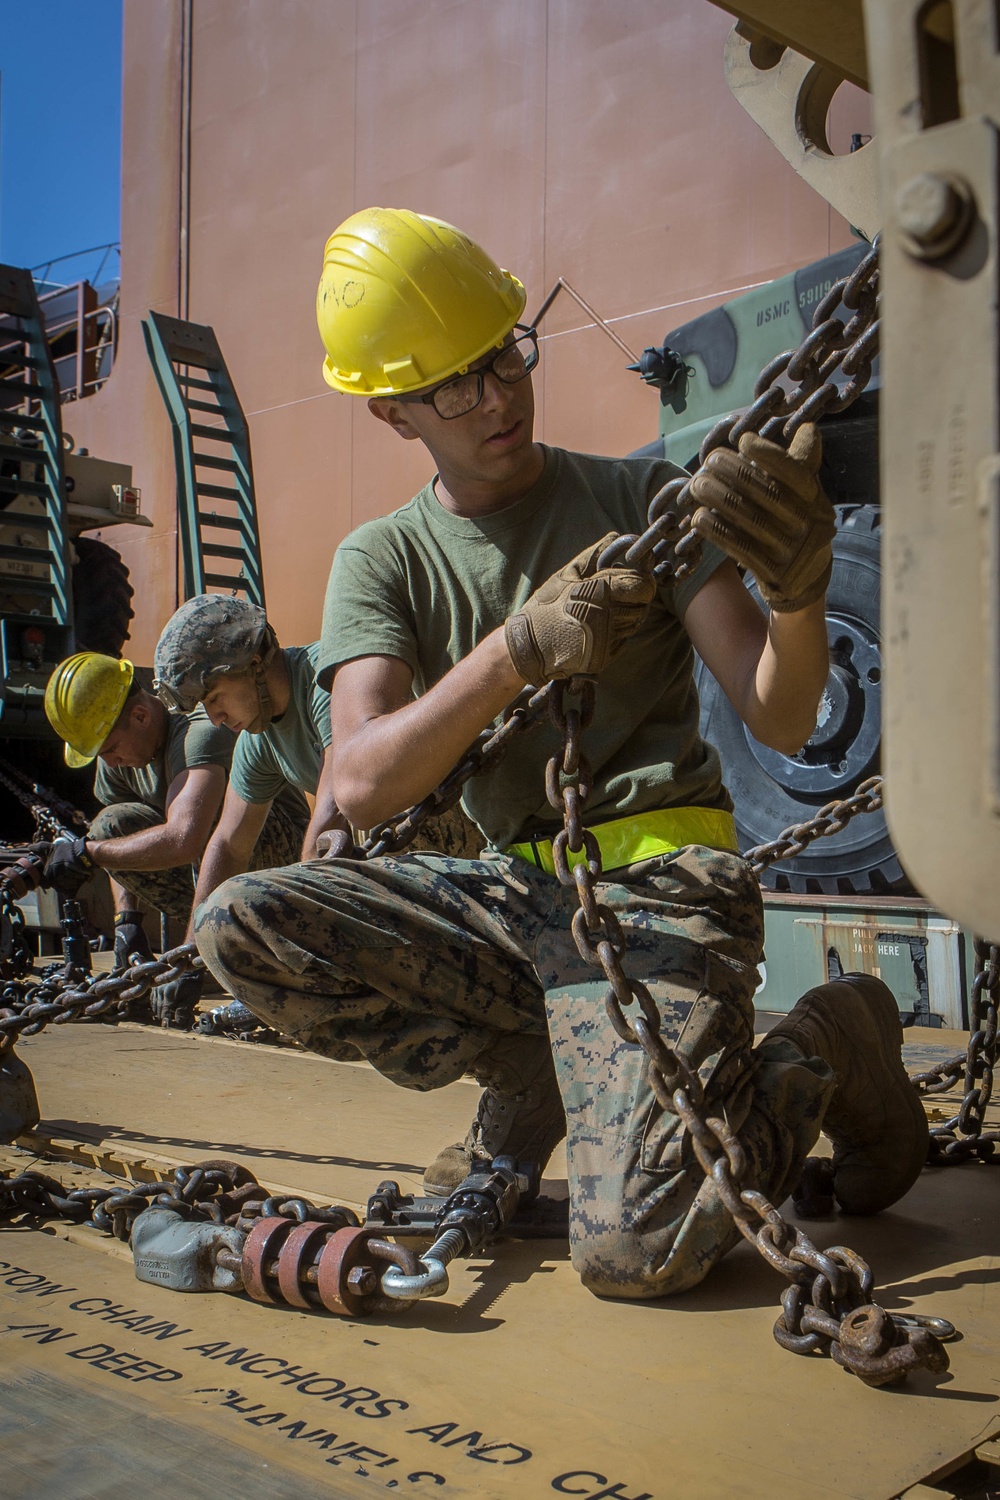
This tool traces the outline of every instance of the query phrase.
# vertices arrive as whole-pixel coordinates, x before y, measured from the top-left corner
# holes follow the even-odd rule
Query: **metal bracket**
[[[741,23],[730,32],[724,55],[724,77],[736,100],[764,132],[797,173],[839,213],[871,240],[880,227],[877,143],[873,140],[848,155],[833,154],[826,133],[826,118],[834,95],[844,79],[843,75],[790,49],[752,32]]]

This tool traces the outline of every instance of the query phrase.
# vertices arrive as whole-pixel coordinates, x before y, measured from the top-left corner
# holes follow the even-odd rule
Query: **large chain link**
[[[471,778],[492,770],[499,764],[519,735],[545,720],[552,689],[549,684],[541,689],[526,688],[503,714],[499,725],[485,729],[445,779],[422,801],[374,828],[359,849],[366,859],[399,852],[411,843],[426,820],[453,807],[460,799],[464,785]]]
[[[0,881],[0,977],[3,981],[20,980],[29,973],[33,962],[33,954],[27,938],[24,916],[8,886]]]
[[[782,860],[797,857],[816,839],[834,835],[842,831],[851,819],[859,814],[877,811],[883,806],[883,782],[881,776],[873,776],[862,782],[850,797],[825,804],[811,819],[787,827],[772,840],[747,850],[744,857],[758,875],[771,865]]]
[[[182,1216],[246,1228],[265,1203],[270,1213],[286,1212],[285,1202],[271,1198],[250,1171],[236,1162],[213,1160],[176,1168],[169,1182],[135,1183],[108,1188],[88,1187],[72,1190],[50,1175],[32,1169],[16,1175],[0,1173],[0,1220],[20,1217],[57,1218],[76,1223],[88,1222],[101,1231],[127,1243],[136,1217],[152,1205],[169,1208]],[[314,1208],[303,1200],[293,1200],[315,1217],[329,1211]],[[335,1212],[357,1222],[350,1209]]]

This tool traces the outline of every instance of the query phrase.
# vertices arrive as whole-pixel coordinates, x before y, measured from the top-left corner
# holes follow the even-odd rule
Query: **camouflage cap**
[[[226,673],[241,673],[250,670],[255,654],[270,658],[273,639],[263,607],[246,600],[220,594],[201,594],[186,601],[168,621],[157,644],[154,659],[154,691],[171,711],[191,712],[205,695],[208,679]]]

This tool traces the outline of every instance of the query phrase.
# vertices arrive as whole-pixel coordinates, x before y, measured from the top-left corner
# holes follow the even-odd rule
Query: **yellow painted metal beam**
[[[712,0],[721,8],[731,13],[746,28],[759,32],[838,73],[845,79],[865,89],[869,87],[862,0],[810,0],[806,5],[800,0]]]

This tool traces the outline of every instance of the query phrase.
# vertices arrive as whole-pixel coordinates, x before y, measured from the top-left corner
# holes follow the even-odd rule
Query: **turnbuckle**
[[[455,1258],[471,1256],[487,1241],[503,1230],[515,1215],[522,1196],[528,1189],[529,1177],[517,1170],[512,1159],[499,1156],[492,1164],[469,1175],[442,1205],[436,1222],[434,1242],[420,1257],[417,1270],[409,1272],[389,1266],[382,1277],[382,1291],[388,1297],[404,1303],[443,1295],[449,1288],[448,1266]]]

